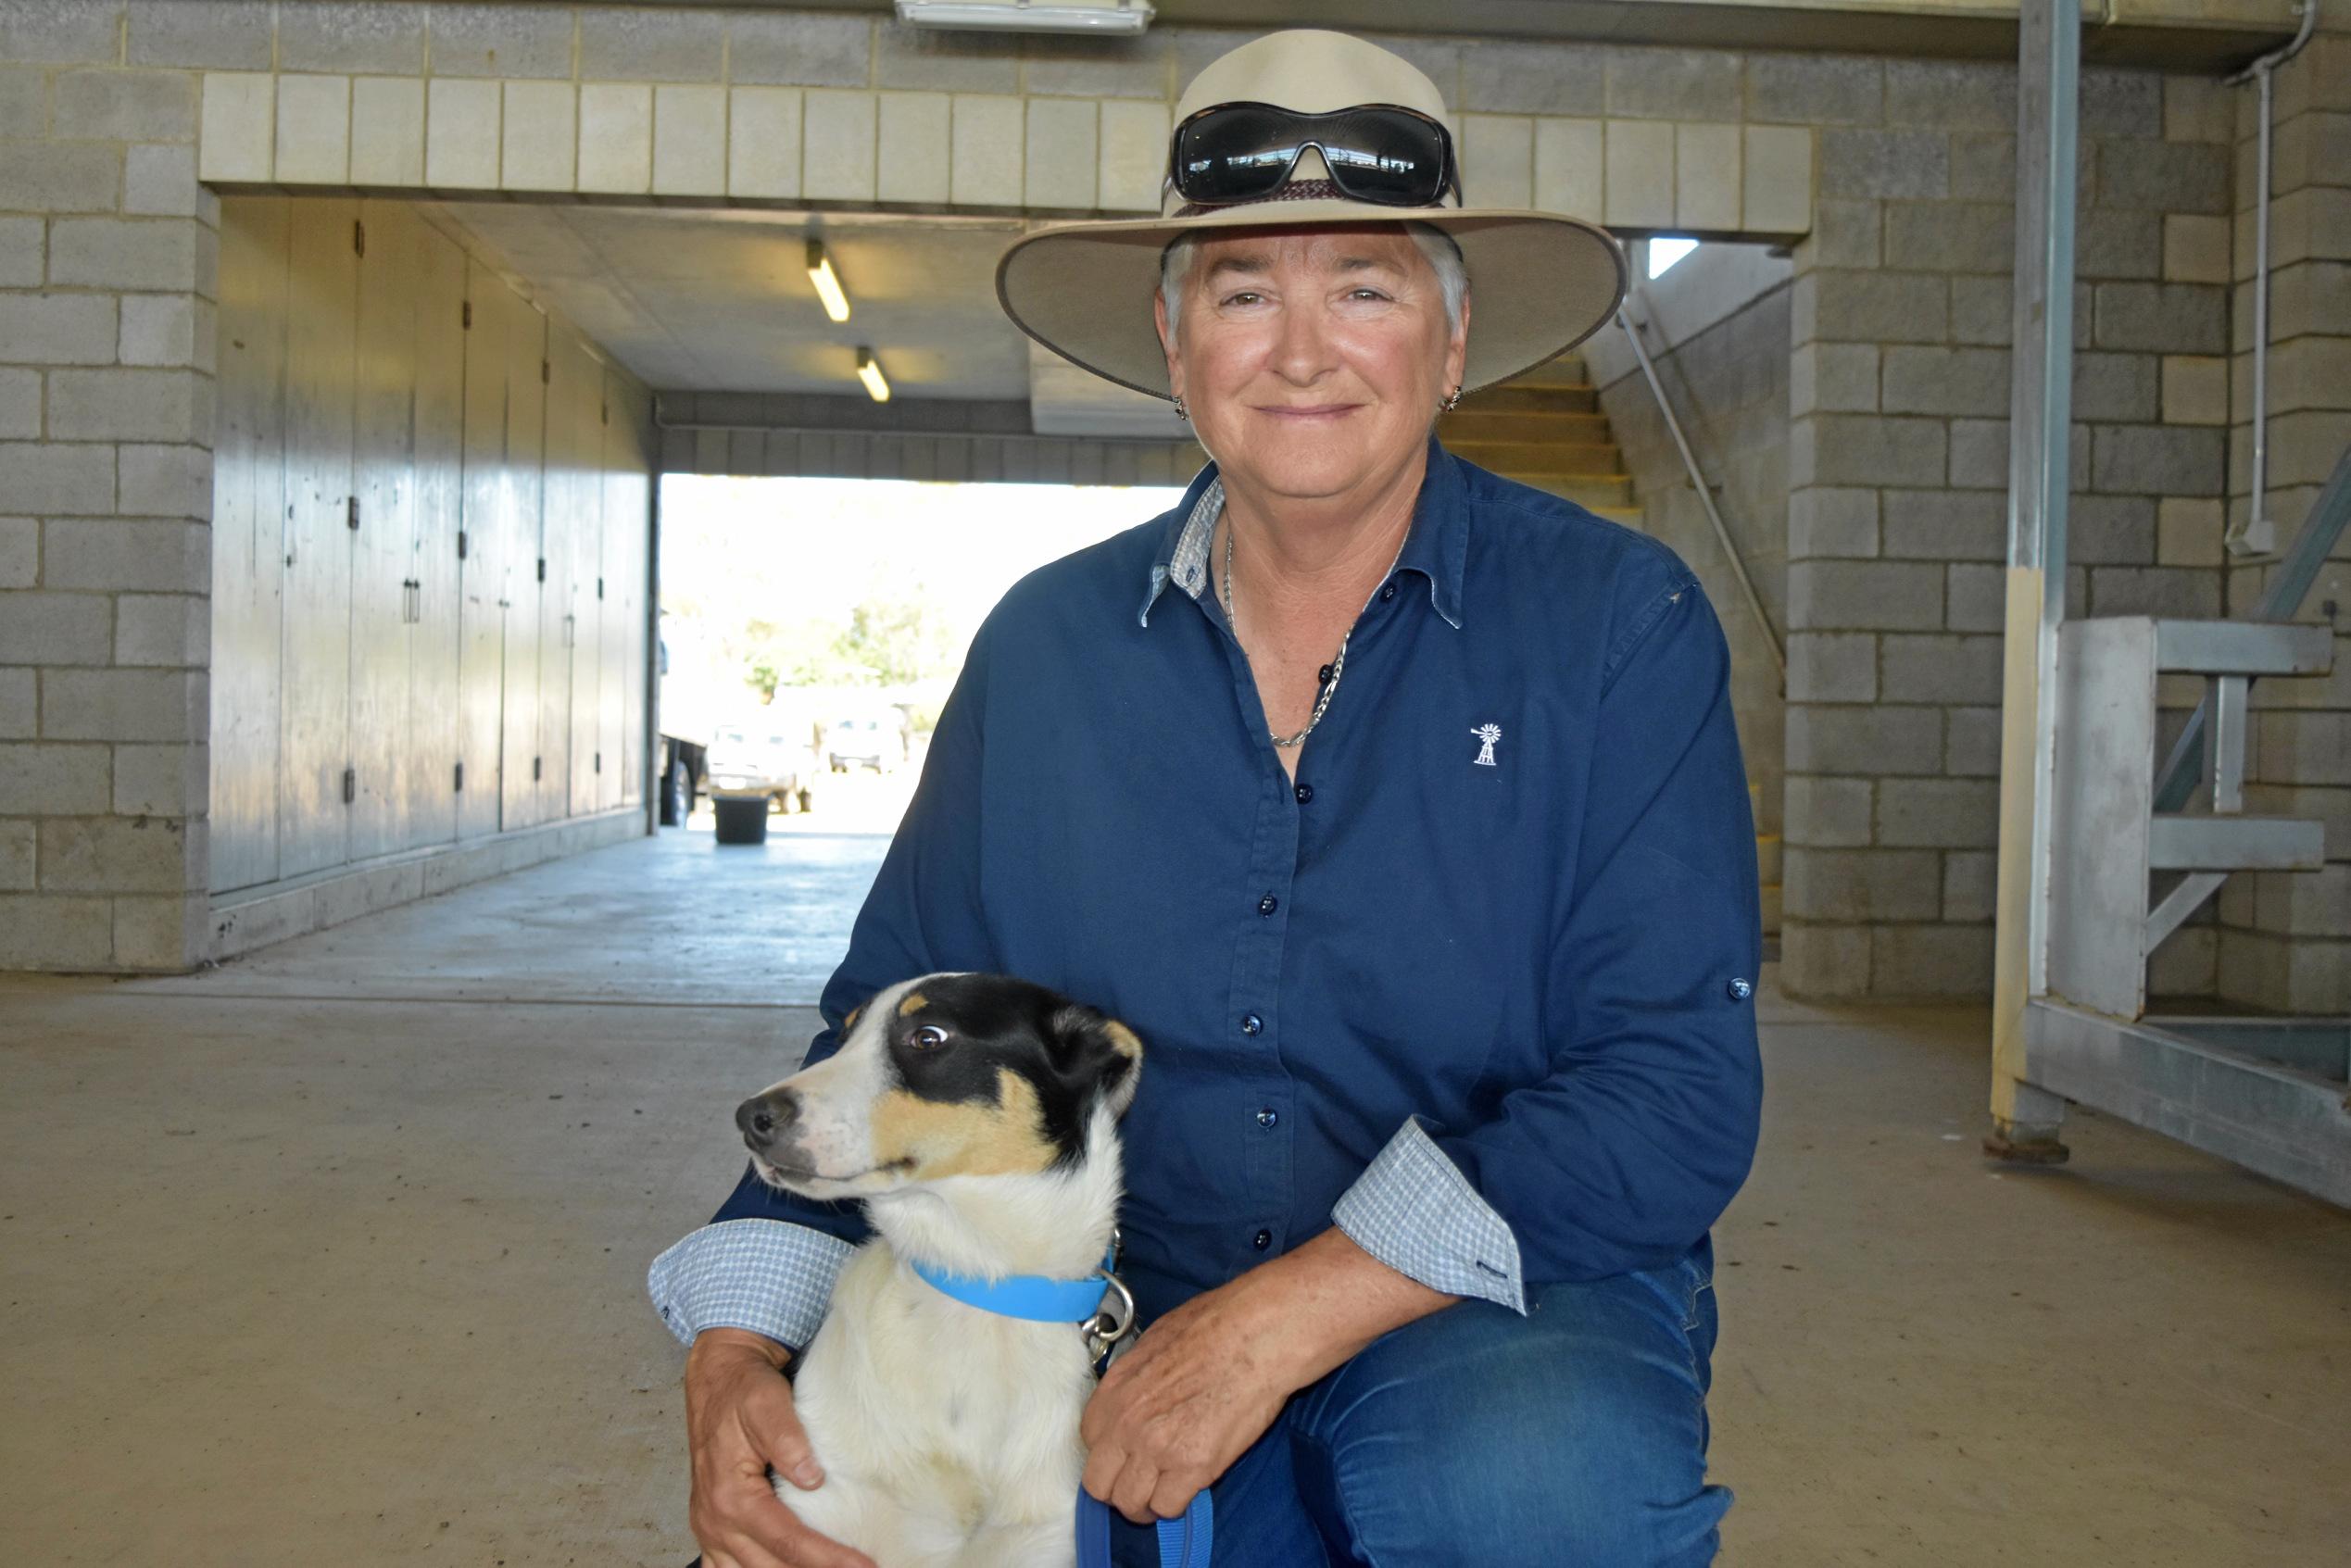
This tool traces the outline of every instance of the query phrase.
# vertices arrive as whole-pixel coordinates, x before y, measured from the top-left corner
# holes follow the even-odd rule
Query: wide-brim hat
[[[997,265],[997,291],[1001,307],[1015,324],[1051,351],[1112,382],[1160,396],[1172,395],[1152,308],[1163,248],[1182,234],[1268,225],[1285,228],[1409,221],[1428,223],[1449,234],[1461,250],[1474,301],[1463,387],[1469,392],[1522,373],[1564,353],[1606,322],[1622,300],[1628,273],[1621,246],[1603,228],[1574,217],[1523,208],[1389,206],[1353,200],[1328,184],[1319,154],[1309,147],[1283,190],[1261,200],[1197,210],[1164,182],[1159,219],[1073,221],[1040,228],[1009,245]],[[1199,73],[1176,107],[1176,125],[1213,104],[1266,102],[1303,113],[1324,113],[1360,105],[1392,104],[1417,110],[1445,124],[1459,160],[1460,139],[1434,83],[1409,62],[1360,38],[1320,30],[1289,30],[1262,36],[1222,56]]]

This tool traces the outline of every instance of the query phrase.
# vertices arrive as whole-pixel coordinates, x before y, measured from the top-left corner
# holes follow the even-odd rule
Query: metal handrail
[[[1620,306],[1616,316],[1655,399],[1700,501],[1704,507],[1748,607],[1760,630],[1779,672],[1782,695],[1786,689],[1787,662],[1780,638],[1763,605],[1706,483],[1641,336],[1626,310]]]
[[[2351,519],[2351,445],[2346,445],[2294,543],[2282,558],[2252,621],[2284,622],[2294,616]],[[2157,775],[2154,810],[2175,813],[2182,809],[2202,776],[2210,698],[2209,693],[2197,706]]]

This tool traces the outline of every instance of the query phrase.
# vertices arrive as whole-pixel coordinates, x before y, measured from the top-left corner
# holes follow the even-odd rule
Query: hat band
[[[1289,181],[1268,194],[1226,203],[1187,203],[1173,215],[1175,219],[1189,219],[1228,210],[1238,207],[1289,201],[1315,200],[1339,200],[1364,207],[1368,212],[1426,210],[1422,207],[1384,207],[1379,204],[1364,201],[1344,192],[1336,182],[1327,179]],[[1427,204],[1431,207],[1442,207],[1440,203]]]

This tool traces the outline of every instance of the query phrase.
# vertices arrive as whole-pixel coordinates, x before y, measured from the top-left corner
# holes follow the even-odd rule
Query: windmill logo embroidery
[[[1498,765],[1494,753],[1494,748],[1502,733],[1499,725],[1490,722],[1477,727],[1470,733],[1481,741],[1481,747],[1473,764],[1492,767]]]

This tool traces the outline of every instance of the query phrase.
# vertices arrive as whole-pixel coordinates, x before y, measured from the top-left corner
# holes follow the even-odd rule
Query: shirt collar
[[[1417,572],[1428,582],[1432,608],[1456,630],[1462,626],[1462,586],[1466,562],[1468,515],[1466,489],[1457,463],[1431,433],[1428,441],[1425,478],[1415,503],[1414,520],[1393,573]],[[1208,550],[1224,501],[1223,486],[1213,460],[1194,478],[1178,505],[1168,515],[1138,620],[1144,626],[1159,596],[1171,581],[1196,602],[1211,583]]]

